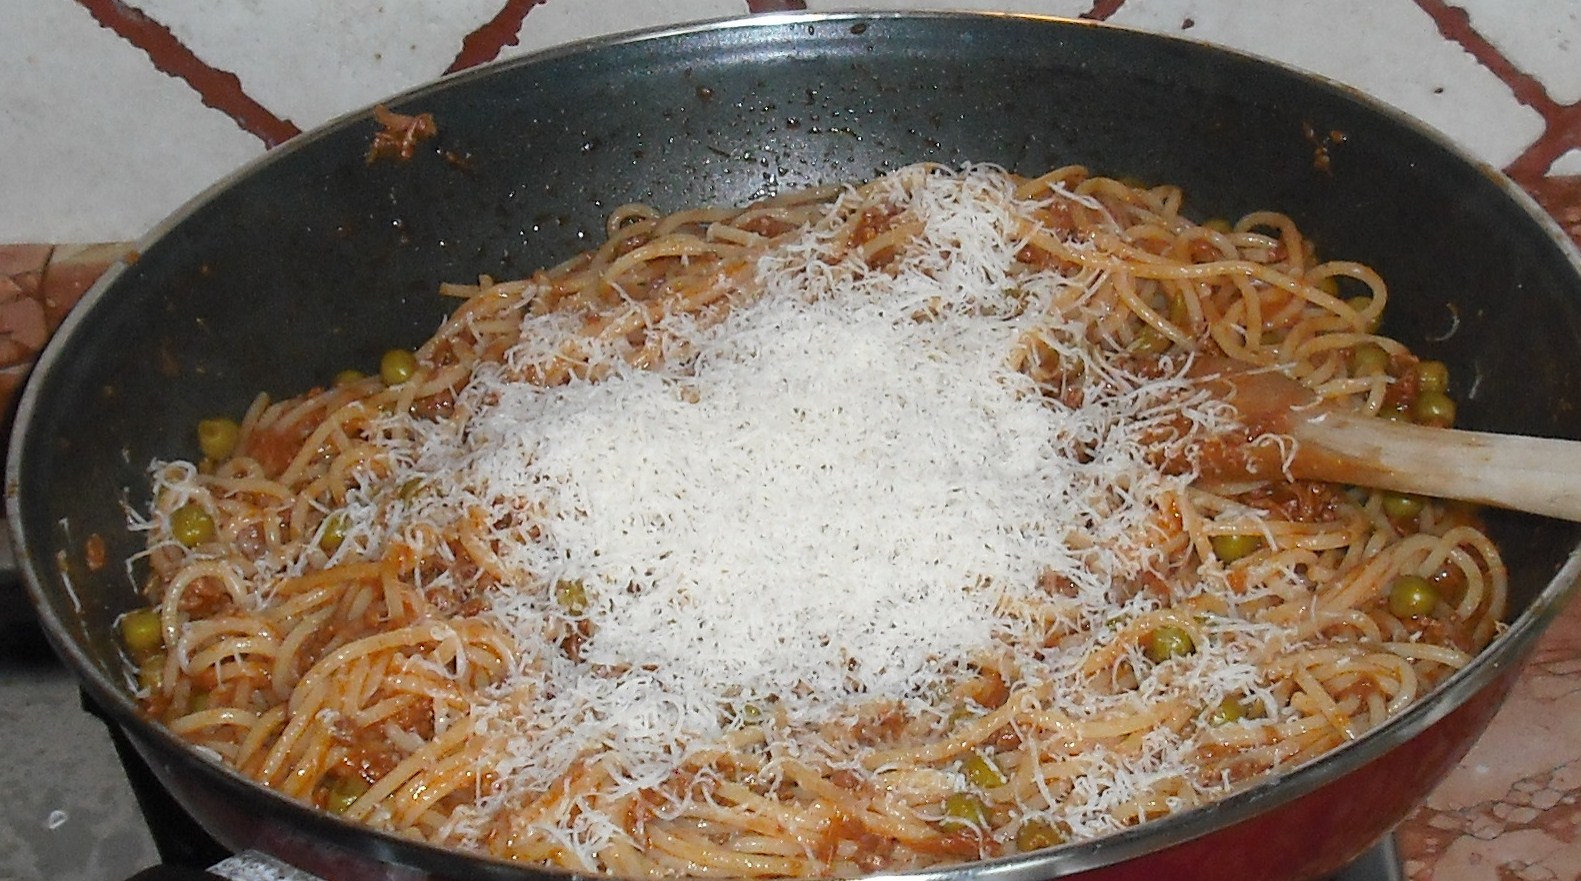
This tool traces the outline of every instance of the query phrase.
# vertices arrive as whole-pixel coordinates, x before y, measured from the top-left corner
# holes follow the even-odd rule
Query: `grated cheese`
[[[512,381],[512,367],[542,355],[534,332],[504,368],[479,372],[457,406],[472,414],[458,436],[443,428],[411,462],[411,474],[445,483],[425,518],[476,517],[493,525],[494,551],[523,587],[494,593],[493,608],[529,649],[493,724],[509,735],[518,786],[547,786],[596,744],[632,786],[652,785],[730,724],[732,707],[772,704],[789,727],[840,718],[865,701],[897,701],[919,713],[963,663],[1034,625],[1010,612],[1020,599],[1041,598],[1038,576],[1050,571],[1071,580],[1095,615],[1113,615],[1110,584],[1152,564],[1156,497],[1183,484],[1147,465],[1143,432],[1185,407],[1180,384],[1144,382],[1093,358],[1083,344],[1079,304],[1096,278],[1027,273],[1014,265],[1024,234],[1004,176],[987,171],[940,176],[915,170],[890,178],[892,201],[922,222],[918,243],[882,272],[839,250],[834,218],[765,253],[757,269],[763,295],[706,331],[676,321],[661,329],[684,341],[691,358],[648,372],[612,364],[602,380],[545,388]],[[1071,315],[1069,332],[1043,340],[1095,376],[1080,409],[1053,405],[1006,357],[1051,312]],[[575,662],[546,642],[546,622],[559,614],[543,585],[563,581],[584,585],[592,634]],[[1111,772],[1139,780],[1172,772],[1151,767]]]

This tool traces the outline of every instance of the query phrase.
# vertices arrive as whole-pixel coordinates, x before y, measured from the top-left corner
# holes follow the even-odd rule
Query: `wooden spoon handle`
[[[1581,522],[1581,442],[1426,427],[1337,410],[1318,409],[1303,419],[1294,419],[1288,428],[1298,444],[1289,466],[1293,476],[1473,502]]]
[[[1347,411],[1321,402],[1308,388],[1277,371],[1251,369],[1207,358],[1195,368],[1205,388],[1237,410],[1247,430],[1233,455],[1217,454],[1204,457],[1203,474],[1210,479],[1269,478],[1281,471],[1295,478],[1320,480],[1478,503],[1581,522],[1581,442],[1427,427]],[[1289,436],[1296,442],[1287,460],[1282,446],[1248,440],[1279,436]]]

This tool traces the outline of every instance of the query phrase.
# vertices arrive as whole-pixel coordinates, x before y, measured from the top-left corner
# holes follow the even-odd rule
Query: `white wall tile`
[[[501,0],[446,0],[442,2],[386,2],[382,0],[250,0],[126,0],[168,28],[191,51],[212,67],[236,74],[248,96],[304,130],[441,75],[457,55],[465,36],[486,22],[499,10]]]
[[[1581,148],[1575,148],[1569,150],[1555,160],[1547,170],[1549,175],[1558,175],[1581,176]]]
[[[574,41],[672,24],[746,15],[749,11],[745,0],[546,0],[528,14],[520,33],[518,45],[507,48],[501,57],[516,57],[533,51]]]
[[[1466,10],[1475,29],[1519,67],[1542,82],[1551,98],[1562,104],[1581,103],[1581,3],[1570,0],[1457,0],[1456,5]]]
[[[79,5],[61,0],[6,0],[0,32],[0,57],[6,60],[0,80],[0,217],[0,241],[95,241],[133,238],[230,170],[263,151],[263,144],[221,113],[204,106],[191,87],[156,70],[141,51],[97,24]]]

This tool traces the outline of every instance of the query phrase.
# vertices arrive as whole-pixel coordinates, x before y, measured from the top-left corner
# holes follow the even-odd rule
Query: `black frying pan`
[[[457,76],[389,101],[395,111],[433,113],[441,132],[408,162],[365,162],[376,127],[368,113],[354,114],[278,149],[194,202],[95,286],[44,353],[21,403],[6,474],[10,520],[32,596],[53,642],[179,800],[229,847],[267,850],[328,878],[526,878],[538,872],[386,837],[306,809],[225,770],[139,716],[124,686],[112,620],[138,600],[120,561],[137,549],[120,504],[143,505],[144,467],[154,457],[193,456],[192,424],[211,413],[239,412],[258,389],[292,395],[392,346],[415,344],[434,330],[448,305],[434,294],[439,282],[519,275],[594,244],[609,208],[638,199],[668,210],[703,203],[738,203],[801,185],[862,179],[914,161],[987,161],[1030,172],[1078,161],[1100,172],[1184,185],[1195,211],[1227,217],[1265,206],[1288,212],[1327,254],[1373,264],[1393,286],[1387,332],[1452,366],[1467,428],[1581,437],[1581,282],[1575,253],[1550,221],[1494,170],[1478,165],[1420,126],[1343,88],[1226,51],[1105,26],[1004,16],[903,15],[766,17],[572,46]],[[1578,526],[1495,513],[1490,524],[1512,567],[1514,625],[1477,663],[1394,723],[1327,757],[1225,801],[1088,844],[964,868],[953,874],[1012,879],[1056,876],[1305,879],[1333,871],[1381,837],[1463,754],[1500,703],[1519,663],[1575,578]],[[91,535],[105,541],[110,565],[95,570],[83,552]]]

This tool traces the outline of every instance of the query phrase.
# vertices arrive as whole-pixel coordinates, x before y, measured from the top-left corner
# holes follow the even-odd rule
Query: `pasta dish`
[[[148,544],[131,566],[149,605],[121,617],[132,682],[146,713],[213,756],[286,795],[383,831],[502,858],[619,876],[851,876],[1001,856],[1087,840],[1216,800],[1374,729],[1470,660],[1502,625],[1506,571],[1471,509],[1429,498],[1204,467],[1294,442],[1250,427],[1199,380],[1205,364],[1284,373],[1333,406],[1439,426],[1454,420],[1446,368],[1377,333],[1388,291],[1371,268],[1321,257],[1287,216],[1259,211],[1233,221],[1189,219],[1180,189],[1107,179],[1070,166],[1031,178],[988,166],[915,165],[873,180],[724,209],[663,214],[636,204],[614,211],[602,246],[524,279],[444,286],[460,305],[419,349],[387,353],[376,372],[326,376],[323,387],[200,423],[197,455],[150,465],[152,503],[130,515]]]

